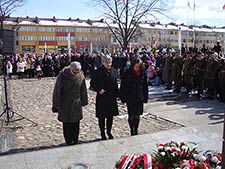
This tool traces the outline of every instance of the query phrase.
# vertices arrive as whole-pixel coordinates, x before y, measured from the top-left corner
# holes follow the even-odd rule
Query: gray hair
[[[80,63],[76,61],[72,62],[71,61],[70,68],[72,70],[81,70],[82,67]]]

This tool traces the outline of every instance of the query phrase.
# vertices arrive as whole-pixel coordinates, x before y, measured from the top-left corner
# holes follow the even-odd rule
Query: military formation
[[[193,95],[193,94],[200,98],[205,98],[213,100],[214,99],[218,99],[223,102],[225,101],[225,58],[221,54],[221,52],[217,53],[214,49],[206,52],[199,51],[195,52],[189,52],[191,51],[186,52],[182,55],[179,54],[179,51],[174,54],[169,50],[162,56],[165,62],[163,67],[162,80],[165,80],[166,89],[171,89],[174,83],[174,92],[180,92],[182,86],[186,88],[186,94]]]

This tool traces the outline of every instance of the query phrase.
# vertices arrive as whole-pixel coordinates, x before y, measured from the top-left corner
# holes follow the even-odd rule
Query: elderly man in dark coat
[[[110,67],[112,66],[112,58],[108,55],[104,56],[102,56],[102,66],[96,70],[91,80],[91,87],[97,92],[96,101],[96,117],[98,118],[100,131],[101,133],[101,137],[102,141],[107,139],[105,133],[105,119],[106,121],[107,134],[109,139],[113,139],[113,134],[112,136],[111,132],[113,121],[113,116],[119,115],[118,114],[118,107],[116,98],[119,97],[119,91],[117,83],[117,72],[114,68]]]
[[[54,112],[58,112],[58,120],[62,122],[63,124],[63,132],[66,144],[69,145],[77,144],[78,141],[79,131],[80,120],[83,118],[82,110],[82,106],[84,106],[88,104],[87,90],[84,76],[81,70],[81,66],[79,62],[71,62],[70,66],[65,67],[59,74],[56,81],[53,93],[53,104],[52,111]]]

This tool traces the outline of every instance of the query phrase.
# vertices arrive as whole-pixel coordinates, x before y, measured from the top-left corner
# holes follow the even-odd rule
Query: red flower
[[[201,168],[204,169],[208,169],[208,168],[205,163],[201,163]]]
[[[134,167],[134,164],[131,164],[130,167],[132,169],[134,169],[135,165]]]
[[[184,145],[186,144],[184,142],[180,142],[181,146]]]
[[[164,167],[162,163],[158,163],[158,166],[157,164],[158,168],[162,169]]]
[[[135,159],[135,164],[139,164],[140,163],[140,159],[138,158]]]
[[[154,164],[157,160],[154,156],[152,159],[152,163]]]

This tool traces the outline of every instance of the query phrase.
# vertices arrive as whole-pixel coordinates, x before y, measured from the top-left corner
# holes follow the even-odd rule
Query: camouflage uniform
[[[192,91],[192,79],[193,71],[192,73],[193,66],[193,62],[191,58],[186,58],[184,59],[183,68],[183,76],[184,82],[186,86],[186,93],[188,93]]]
[[[215,84],[216,84],[215,82],[217,74],[217,69],[218,65],[214,58],[210,57],[212,58],[208,59],[206,69],[204,76],[206,88],[208,89],[208,98],[210,99],[214,99],[215,93]]]
[[[198,93],[199,96],[203,94],[203,77],[205,69],[205,67],[204,60],[198,56],[197,56],[194,66],[194,77],[196,85],[196,86]]]
[[[180,92],[181,86],[181,82],[182,80],[181,75],[183,63],[183,59],[180,55],[179,57],[179,54],[176,54],[176,55],[173,59],[172,75],[172,77],[173,81],[174,79],[175,86],[175,90],[173,91],[178,92]]]

